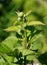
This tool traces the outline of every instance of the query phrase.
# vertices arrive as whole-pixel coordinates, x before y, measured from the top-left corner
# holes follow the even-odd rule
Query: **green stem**
[[[26,56],[24,56],[24,65],[26,65]]]
[[[32,65],[33,65],[33,60],[32,60],[31,64],[32,62]]]
[[[24,30],[23,40],[24,44],[24,49],[27,49],[27,33],[25,29]]]

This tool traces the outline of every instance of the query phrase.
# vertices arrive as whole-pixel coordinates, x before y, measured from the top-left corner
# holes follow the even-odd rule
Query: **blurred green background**
[[[45,48],[46,46],[46,52],[47,50],[47,0],[0,0],[0,42],[1,42],[6,39],[6,38],[10,36],[11,33],[9,32],[4,31],[3,29],[4,29],[12,25],[14,21],[15,22],[17,19],[17,17],[16,12],[19,11],[23,11],[25,13],[31,10],[32,11],[34,11],[27,17],[28,21],[38,20],[46,24],[45,25],[45,26],[42,27],[43,31],[42,34],[43,34],[41,39],[38,40],[42,40],[40,41],[39,42],[43,41],[43,42],[45,46],[45,42],[46,44]],[[38,28],[41,29],[41,27]],[[38,43],[38,42],[34,42],[37,43]],[[45,39],[42,39],[43,38]],[[13,42],[14,42],[14,41],[13,40]]]

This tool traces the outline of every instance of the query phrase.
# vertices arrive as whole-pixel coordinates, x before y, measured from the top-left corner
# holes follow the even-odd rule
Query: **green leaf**
[[[31,14],[32,10],[31,10],[27,12],[26,15],[27,16]]]
[[[36,34],[38,35],[34,35],[31,39],[32,44],[34,42],[39,38],[41,37],[41,34]]]
[[[13,52],[12,51],[8,46],[4,44],[0,44],[0,53],[6,54],[9,55]]]
[[[25,14],[22,12],[16,12],[18,16],[19,17],[21,17]]]
[[[28,22],[27,24],[28,26],[31,25],[29,26],[41,25],[45,25],[45,24],[39,21],[30,21],[32,22]]]
[[[26,49],[25,49],[21,51],[24,57],[26,55],[27,56],[31,54],[34,54],[33,51]]]
[[[28,57],[27,55],[27,60],[31,60],[29,61],[36,59],[35,55],[29,55]]]
[[[42,46],[42,44],[40,43],[36,43],[36,42],[31,45],[33,46],[29,48],[34,51],[36,50],[36,52],[40,50],[41,50]]]
[[[6,31],[11,32],[9,31],[14,31],[18,32],[21,28],[21,26],[17,25],[19,26],[13,26],[6,28],[8,29],[3,29]]]
[[[12,58],[10,59],[10,57],[8,58],[8,56],[6,54],[0,53],[1,56],[4,60],[5,61],[5,65],[8,64],[8,65],[11,65],[11,63],[10,60],[12,60]],[[9,60],[8,59],[9,59]],[[3,65],[4,65],[4,64]]]
[[[2,59],[2,63],[4,60],[5,62],[4,61],[5,65],[8,65],[6,64],[11,65],[13,64],[11,62],[13,61],[13,57],[9,56],[6,54],[0,53]],[[3,63],[2,65],[4,65]],[[8,59],[9,59],[9,60],[8,61]]]
[[[1,43],[6,45],[13,50],[14,49],[16,44],[17,44],[18,38],[17,40],[16,36],[12,36],[14,35],[8,37]]]
[[[16,48],[13,52],[12,56],[17,58],[18,60],[19,56],[19,50],[17,49]]]

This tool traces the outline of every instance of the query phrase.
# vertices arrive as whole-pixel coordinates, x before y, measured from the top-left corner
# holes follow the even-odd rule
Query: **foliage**
[[[47,4],[46,1],[40,0],[42,1],[38,0],[0,0],[0,64],[3,65],[19,65],[17,64],[22,65],[26,65],[32,63],[37,60],[38,61],[43,64],[47,64],[47,43],[46,45],[47,41],[47,6],[46,8]],[[45,59],[43,58],[46,58],[46,61]]]

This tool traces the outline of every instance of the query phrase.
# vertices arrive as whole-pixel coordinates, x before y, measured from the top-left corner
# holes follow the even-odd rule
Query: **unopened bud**
[[[19,17],[18,20],[19,21],[22,19]]]

